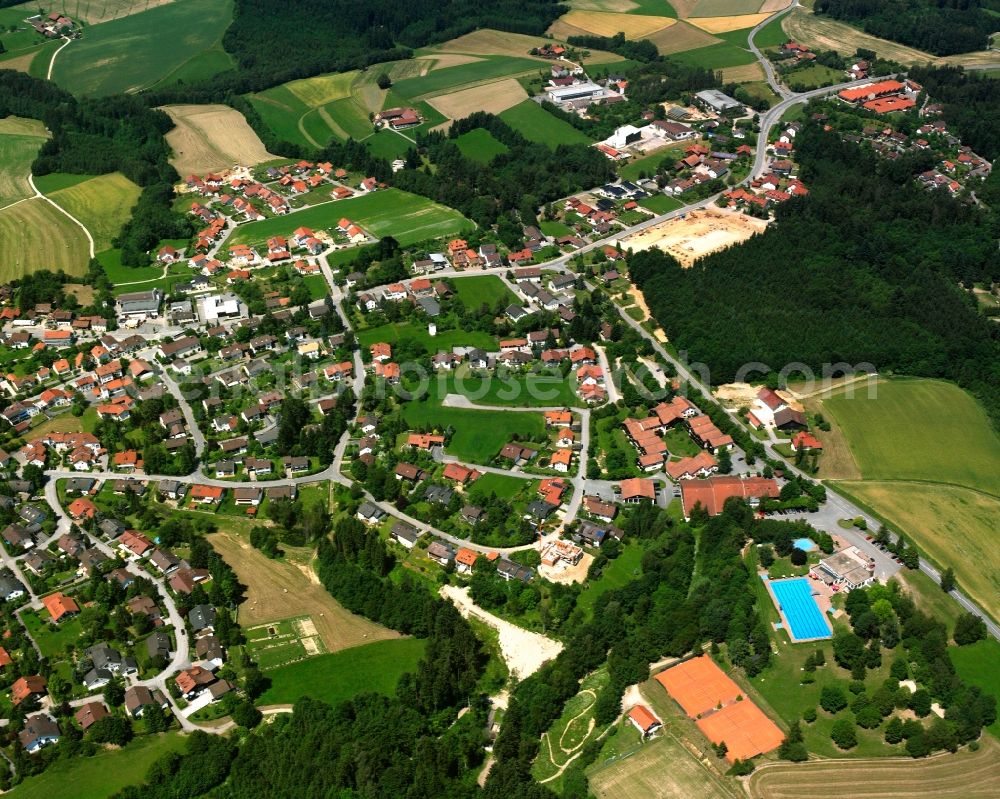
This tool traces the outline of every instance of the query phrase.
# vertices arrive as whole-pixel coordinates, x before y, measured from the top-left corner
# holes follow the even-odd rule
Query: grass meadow
[[[499,277],[491,275],[452,278],[458,296],[467,308],[477,308],[485,303],[492,308],[500,300],[509,303],[515,302],[516,298]]]
[[[82,222],[88,229],[95,241],[95,250],[102,251],[111,247],[113,238],[117,236],[130,217],[132,209],[142,191],[139,187],[118,172],[82,180],[50,192],[40,189],[55,202]]]
[[[405,673],[415,670],[426,646],[424,639],[403,638],[398,640],[381,641],[354,647],[340,652],[315,656],[289,665],[279,667],[266,672],[272,684],[257,701],[257,705],[290,704],[305,696],[335,705],[361,693],[371,692],[393,695],[399,678]]]
[[[456,140],[456,144],[465,156],[481,163],[489,163],[495,156],[508,152],[508,148],[501,142],[497,140],[485,129],[479,128],[462,135]]]
[[[40,775],[29,777],[15,788],[10,795],[19,799],[105,799],[125,787],[142,783],[152,763],[168,753],[182,752],[186,744],[186,738],[176,731],[163,734],[140,736],[123,748],[98,749],[98,753],[90,757],[58,758]]]
[[[232,0],[186,0],[156,7],[140,13],[88,27],[84,36],[71,44],[58,55],[53,71],[53,81],[75,94],[100,96],[140,90],[155,85],[174,73],[201,78],[209,77],[225,65],[218,55],[203,59],[198,57],[207,51],[218,51],[222,36],[232,18]],[[197,75],[184,70],[185,65],[197,63]]]
[[[582,132],[546,111],[533,101],[527,100],[499,114],[500,118],[531,141],[544,143],[554,148],[560,144],[572,144],[576,143],[591,144],[591,140]]]

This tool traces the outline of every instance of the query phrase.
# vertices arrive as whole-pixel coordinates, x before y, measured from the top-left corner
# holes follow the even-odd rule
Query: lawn
[[[822,406],[840,427],[850,446],[863,478],[869,480],[915,480],[964,486],[1000,496],[1000,439],[982,407],[967,393],[953,384],[935,380],[907,379],[877,382],[875,398],[869,398],[866,388],[858,388],[853,399],[841,393],[824,400]]]
[[[466,157],[485,164],[490,162],[495,156],[508,152],[507,146],[493,137],[490,132],[482,128],[477,128],[458,137],[456,143],[460,150]]]
[[[583,405],[575,390],[576,384],[572,377],[563,377],[557,368],[543,373],[499,373],[494,376],[481,377],[476,375],[460,374],[443,381],[448,393],[464,395],[476,404],[518,408],[559,406],[566,407]]]
[[[9,794],[17,799],[106,799],[125,787],[142,783],[153,763],[165,754],[184,751],[187,739],[178,732],[140,736],[124,748],[98,749],[98,753],[91,757],[56,758],[42,774],[28,778]]]
[[[543,440],[545,436],[544,420],[540,413],[522,412],[501,413],[481,410],[448,408],[443,407],[438,399],[438,388],[433,382],[424,398],[406,403],[403,409],[404,420],[413,428],[435,428],[441,430],[455,428],[447,449],[448,453],[467,463],[486,463],[493,459],[504,444],[508,443],[517,434],[522,440],[537,441]]]
[[[1000,549],[997,545],[996,533],[1000,516],[1000,500],[968,489],[952,486],[913,482],[850,481],[833,483],[835,487],[889,521],[894,529],[902,531],[935,564],[954,567],[959,585],[981,607],[994,618],[1000,618]]]
[[[672,165],[679,158],[683,157],[683,151],[685,147],[694,144],[696,140],[681,143],[660,149],[650,155],[633,159],[619,169],[619,174],[623,179],[633,181],[640,179],[641,174],[651,177],[657,173],[661,162],[667,161]]]
[[[638,204],[658,215],[667,213],[683,206],[683,201],[663,194],[656,194],[643,199],[638,200]]]
[[[544,143],[554,148],[560,144],[591,144],[592,140],[568,123],[547,112],[538,104],[531,100],[527,100],[499,114],[500,118],[530,141]]]
[[[474,309],[486,304],[492,309],[500,299],[505,305],[515,302],[516,298],[499,277],[492,275],[484,275],[458,278],[453,279],[457,295],[467,309]]]
[[[43,657],[51,657],[63,654],[70,645],[75,643],[82,633],[82,628],[78,618],[70,618],[53,628],[49,622],[50,617],[47,611],[26,611],[22,616],[26,629],[37,644]]]
[[[396,640],[376,642],[335,653],[317,656],[269,671],[267,675],[271,680],[271,686],[257,701],[257,705],[290,704],[305,696],[334,704],[347,700],[360,693],[375,692],[390,696],[394,694],[397,683],[402,674],[415,670],[427,644],[422,639],[404,638]]]
[[[574,234],[574,230],[564,223],[557,220],[547,220],[539,222],[539,226],[542,232],[547,236],[558,237],[572,235]]]
[[[484,56],[478,61],[431,71],[427,75],[408,78],[393,83],[393,91],[405,98],[410,99],[443,93],[471,83],[487,82],[499,78],[522,73],[536,71],[548,67],[536,60],[509,56]]]
[[[205,51],[215,49],[232,18],[232,0],[185,0],[156,7],[144,12],[88,27],[85,36],[64,49],[54,64],[53,81],[75,94],[100,96],[137,91],[157,83]],[[207,71],[222,65],[218,59],[200,62],[198,78],[206,78],[214,74]]]
[[[421,241],[456,235],[471,228],[472,223],[455,210],[416,195],[396,189],[387,189],[345,200],[321,204],[284,216],[240,226],[227,241],[227,245],[241,243],[260,245],[273,235],[290,235],[291,231],[300,226],[325,230],[336,226],[341,218],[349,218],[370,233],[378,237],[392,236],[404,247]]]
[[[360,346],[366,348],[376,342],[394,343],[406,339],[415,339],[421,342],[430,353],[458,346],[475,347],[488,350],[497,348],[496,340],[484,332],[478,331],[452,330],[439,331],[432,337],[424,325],[411,322],[400,322],[358,331],[357,338]]]
[[[113,240],[131,216],[131,212],[141,192],[140,188],[121,173],[115,172],[74,183],[59,189],[44,192],[55,202],[82,222],[94,238],[96,251],[102,251],[111,247]]]
[[[531,482],[520,478],[491,472],[487,472],[477,479],[470,489],[470,493],[486,496],[494,494],[501,499],[511,499],[523,490]]]
[[[814,63],[807,67],[795,70],[783,76],[784,81],[795,91],[801,91],[835,84],[843,81],[843,73],[823,65]]]
[[[641,560],[645,550],[637,543],[633,541],[628,543],[623,547],[619,556],[607,564],[598,580],[585,582],[577,601],[577,607],[583,610],[588,617],[592,615],[593,608],[598,598],[608,591],[620,588],[639,577]]]

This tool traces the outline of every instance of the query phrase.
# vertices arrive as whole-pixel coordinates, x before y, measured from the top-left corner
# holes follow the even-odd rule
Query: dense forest
[[[122,95],[98,99],[77,99],[52,83],[10,70],[0,70],[0,118],[12,114],[41,120],[53,136],[43,145],[32,167],[32,173],[39,176],[55,172],[94,175],[120,171],[143,189],[130,221],[119,236],[123,262],[131,265],[148,264],[147,252],[163,238],[187,238],[192,231],[189,221],[171,211],[172,185],[179,177],[168,161],[169,151],[164,135],[173,125],[166,113],[150,108],[139,97]]]
[[[777,224],[742,245],[701,259],[692,269],[682,269],[669,255],[653,249],[630,257],[630,273],[673,342],[710,366],[712,383],[730,382],[744,364],[763,362],[775,371],[799,361],[820,373],[824,364],[871,364],[880,371],[950,379],[975,393],[995,420],[1000,422],[1000,335],[995,325],[979,314],[974,300],[961,288],[1000,279],[1000,256],[996,244],[996,216],[917,187],[912,178],[919,159],[888,161],[810,123],[796,139],[796,154],[811,195],[778,206]]]
[[[998,30],[997,17],[990,14],[989,10],[998,10],[996,0],[816,0],[814,13],[857,24],[870,34],[914,47],[938,55],[949,55],[987,49],[990,35]]]
[[[498,225],[500,238],[509,246],[516,246],[522,238],[522,224],[532,224],[539,206],[570,194],[614,179],[614,170],[608,159],[595,149],[584,145],[560,145],[553,149],[543,143],[531,142],[496,116],[477,111],[465,119],[454,122],[447,135],[435,132],[417,138],[435,168],[408,169],[394,175],[391,182],[398,187],[426,196],[457,209],[481,226]],[[497,156],[486,166],[463,155],[454,140],[462,134],[478,128],[486,129],[510,151]],[[420,163],[414,152],[409,160],[414,167]]]

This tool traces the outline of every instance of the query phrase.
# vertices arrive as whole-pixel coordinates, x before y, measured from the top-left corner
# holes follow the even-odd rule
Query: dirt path
[[[563,648],[563,644],[536,633],[526,630],[480,608],[471,599],[468,588],[459,588],[455,586],[443,586],[440,591],[441,595],[452,601],[464,616],[472,616],[484,622],[498,631],[500,648],[511,674],[517,679],[524,679],[539,669],[547,662],[555,658]]]

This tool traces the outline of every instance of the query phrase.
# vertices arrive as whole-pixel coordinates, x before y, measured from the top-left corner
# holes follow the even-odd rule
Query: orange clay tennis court
[[[733,701],[742,693],[738,685],[732,680],[707,656],[701,655],[657,674],[655,678],[692,718]]]
[[[690,717],[695,718],[698,727],[714,745],[726,741],[727,757],[731,762],[737,759],[745,760],[779,746],[784,737],[782,732],[751,700],[744,698],[739,701],[743,691],[707,656],[703,655],[687,661],[658,674],[655,678]]]
[[[714,745],[725,741],[727,749],[726,757],[731,763],[737,759],[746,760],[764,752],[770,751],[780,745],[784,737],[782,732],[751,700],[746,699],[729,705],[696,721],[697,726]]]

